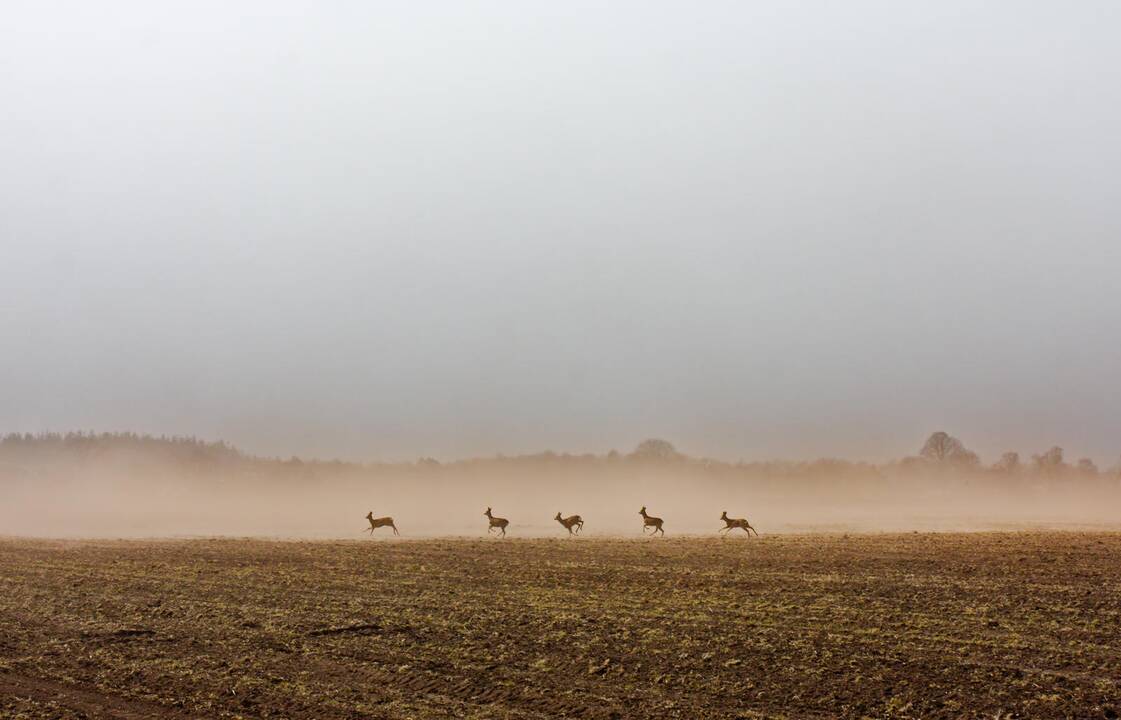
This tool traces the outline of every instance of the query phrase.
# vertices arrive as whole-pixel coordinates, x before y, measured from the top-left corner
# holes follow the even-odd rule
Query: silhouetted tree
[[[919,456],[925,460],[943,466],[973,467],[979,463],[978,456],[966,448],[960,440],[942,431],[937,431],[930,436],[920,451]]]
[[[1003,454],[998,462],[993,466],[993,470],[1001,473],[1012,474],[1019,472],[1022,466],[1018,452],[1010,451]]]
[[[667,441],[660,439],[647,439],[640,443],[630,456],[631,458],[647,460],[666,460],[679,459],[681,456],[676,450],[672,444]]]
[[[1060,472],[1065,468],[1064,457],[1064,452],[1062,448],[1058,446],[1054,446],[1043,454],[1033,455],[1033,465],[1035,470],[1043,474],[1052,475]]]

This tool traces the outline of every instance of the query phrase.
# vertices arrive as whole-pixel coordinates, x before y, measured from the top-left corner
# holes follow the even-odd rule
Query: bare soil
[[[0,541],[0,716],[19,718],[553,718],[882,718],[1115,718],[1121,711],[1121,533],[1030,533],[824,535],[711,538],[289,542],[226,539],[187,541]]]

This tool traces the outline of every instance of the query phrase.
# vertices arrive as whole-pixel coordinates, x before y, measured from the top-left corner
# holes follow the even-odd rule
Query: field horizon
[[[7,500],[0,508],[0,535],[49,537],[241,537],[342,538],[359,536],[368,526],[364,515],[393,516],[401,533],[413,537],[475,536],[487,532],[486,508],[509,520],[509,535],[548,537],[566,533],[553,519],[556,513],[583,515],[587,536],[638,536],[642,529],[640,506],[661,517],[669,534],[708,535],[721,528],[720,511],[748,519],[762,533],[1115,528],[1121,521],[1114,509],[1121,500],[1121,477],[1117,470],[1066,461],[1057,447],[1022,462],[1013,452],[987,466],[956,437],[934,432],[916,455],[880,465],[827,459],[813,461],[729,462],[686,456],[664,440],[647,440],[628,453],[570,455],[547,452],[526,456],[501,456],[443,463],[425,457],[410,463],[352,463],[270,459],[245,455],[226,443],[130,434],[45,434],[0,437],[0,484]]]

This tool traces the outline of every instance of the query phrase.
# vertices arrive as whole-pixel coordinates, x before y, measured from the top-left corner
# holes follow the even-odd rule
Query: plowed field
[[[533,718],[980,717],[987,718],[1116,717],[1121,711],[1121,534],[1053,533],[766,536],[760,539],[375,540],[360,542],[279,542],[235,539],[143,542],[0,540],[0,717],[224,718]]]

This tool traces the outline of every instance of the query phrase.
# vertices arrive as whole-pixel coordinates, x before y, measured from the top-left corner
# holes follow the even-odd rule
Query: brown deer
[[[743,529],[750,538],[751,532],[755,532],[756,538],[760,534],[751,526],[746,518],[729,518],[726,511],[722,511],[720,519],[725,522],[726,526],[719,531],[726,533],[731,530],[736,528]]]
[[[378,528],[388,526],[392,528],[394,535],[400,535],[395,525],[392,517],[388,517],[374,518],[371,510],[366,517],[372,527],[365,529],[372,534]]]
[[[664,519],[648,515],[644,505],[639,512],[639,513],[644,519],[643,531],[644,535],[647,527],[652,527],[651,537],[659,532],[664,536],[663,521]]]
[[[562,518],[561,514],[558,512],[555,517],[555,520],[559,522],[569,533],[571,535],[578,534],[585,523],[579,515],[570,516],[566,518]],[[574,525],[576,529],[574,533],[573,529]]]
[[[493,516],[491,508],[489,506],[483,514],[489,519],[488,534],[497,528],[501,531],[501,537],[505,537],[506,533],[506,528],[509,523],[508,519]]]

